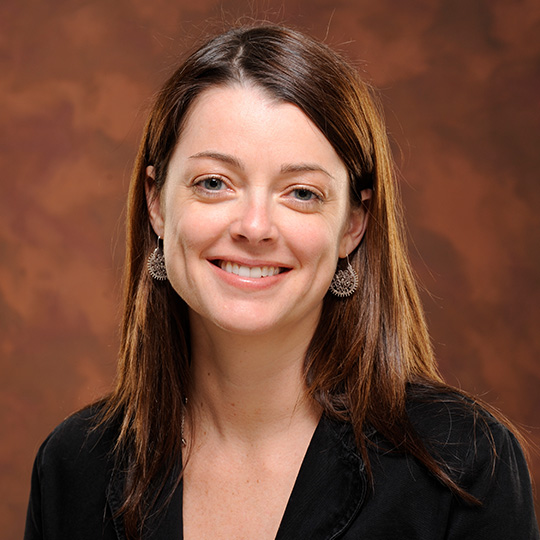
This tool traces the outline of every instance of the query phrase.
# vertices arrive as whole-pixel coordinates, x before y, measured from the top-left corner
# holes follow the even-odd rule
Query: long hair
[[[145,264],[157,241],[150,223],[145,194],[146,166],[154,166],[157,192],[163,188],[171,155],[181,135],[187,114],[197,97],[209,87],[234,84],[254,84],[278,101],[297,105],[326,137],[348,170],[352,205],[361,205],[360,192],[367,188],[374,190],[368,207],[369,220],[363,241],[349,257],[359,276],[358,292],[349,298],[338,299],[326,294],[320,322],[306,353],[304,373],[308,395],[319,403],[325,414],[351,423],[359,450],[369,467],[365,427],[372,426],[391,442],[418,458],[443,483],[467,500],[474,500],[453,481],[443,466],[428,453],[409,422],[406,411],[406,390],[412,385],[446,389],[436,369],[425,320],[407,254],[396,176],[380,105],[372,89],[342,57],[323,44],[291,29],[270,25],[259,25],[231,30],[208,41],[188,57],[159,91],[143,134],[129,190],[124,305],[121,346],[116,388],[105,402],[105,418],[121,417],[121,429],[116,449],[126,463],[127,483],[123,511],[128,537],[136,537],[167,476],[173,473],[181,450],[181,430],[184,401],[190,394],[190,357],[189,326],[186,305],[167,282],[153,281]]]

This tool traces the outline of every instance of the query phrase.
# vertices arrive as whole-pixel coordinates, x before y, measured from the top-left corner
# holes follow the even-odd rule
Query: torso
[[[277,453],[268,470],[245,462],[232,463],[232,458],[210,451],[194,455],[186,471],[184,511],[185,521],[185,538],[198,540],[208,538],[274,538],[278,527],[280,540],[315,540],[373,538],[414,538],[421,540],[452,538],[489,538],[493,540],[513,538],[540,539],[526,463],[519,445],[507,429],[481,411],[479,417],[460,399],[443,394],[439,403],[410,403],[410,417],[423,440],[433,440],[443,462],[458,468],[471,492],[483,496],[483,507],[475,508],[465,505],[416,460],[400,452],[390,452],[377,433],[370,435],[374,443],[369,450],[375,489],[370,489],[363,462],[356,452],[352,427],[324,417],[318,426],[306,457]],[[123,520],[120,513],[126,478],[122,468],[115,466],[113,450],[121,426],[116,421],[95,430],[96,408],[82,411],[63,422],[43,444],[36,460],[25,538],[29,540],[48,538],[78,538],[82,540],[117,540],[125,537]],[[171,494],[165,489],[160,502],[172,496],[163,513],[151,512],[148,521],[151,539],[181,538],[182,485]],[[301,463],[302,468],[282,522],[280,514],[288,496],[287,492]],[[259,490],[240,489],[248,477],[252,488],[258,482]],[[494,470],[492,447],[494,442],[497,450],[496,466]],[[487,418],[489,426],[483,426],[482,418]],[[239,476],[244,465],[246,474]]]

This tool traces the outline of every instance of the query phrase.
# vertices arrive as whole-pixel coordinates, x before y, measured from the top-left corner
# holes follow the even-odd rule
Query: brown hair
[[[106,418],[121,417],[121,427],[116,451],[126,459],[128,479],[123,510],[128,537],[136,537],[159,490],[149,486],[163,486],[180,456],[183,401],[190,393],[189,358],[189,329],[186,305],[167,282],[153,281],[146,270],[146,259],[155,246],[156,237],[150,223],[145,196],[146,166],[154,165],[157,191],[163,187],[170,157],[181,134],[184,119],[195,99],[210,86],[248,83],[260,86],[275,99],[297,105],[323,133],[348,168],[352,204],[360,204],[360,190],[370,188],[374,191],[369,204],[370,217],[364,239],[349,258],[360,278],[358,293],[346,299],[325,296],[320,323],[306,354],[305,375],[308,394],[322,406],[324,413],[352,424],[359,449],[369,468],[365,427],[370,424],[388,440],[418,458],[444,484],[470,502],[475,500],[454,482],[444,467],[428,452],[410,424],[406,412],[406,393],[412,382],[418,387],[447,389],[437,372],[418,292],[407,255],[395,172],[381,111],[374,93],[354,68],[326,46],[294,30],[270,25],[236,28],[210,40],[188,57],[160,90],[145,129],[135,165],[129,194],[124,314],[117,387],[106,401]]]

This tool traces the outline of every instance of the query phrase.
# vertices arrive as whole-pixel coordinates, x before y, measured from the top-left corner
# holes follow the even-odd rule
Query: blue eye
[[[316,198],[318,198],[316,194],[313,192],[305,188],[298,188],[292,191],[296,199],[303,201],[311,201]]]
[[[224,188],[224,182],[220,179],[215,177],[211,177],[203,180],[200,183],[204,189],[206,189],[210,191],[218,191]]]

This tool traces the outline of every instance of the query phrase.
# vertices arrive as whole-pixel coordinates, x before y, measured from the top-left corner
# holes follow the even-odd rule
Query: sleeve
[[[24,540],[40,540],[43,538],[42,523],[41,494],[40,467],[41,460],[45,444],[44,442],[39,450],[34,462],[31,480],[31,486],[29,502],[27,511]]]
[[[467,539],[472,540],[539,540],[540,536],[534,508],[531,484],[527,465],[522,449],[514,436],[508,429],[497,423],[490,423],[485,433],[479,434],[472,445],[470,466],[462,484],[469,492],[481,501],[481,506],[476,507],[468,506],[459,500],[454,500],[448,527],[447,540]]]

